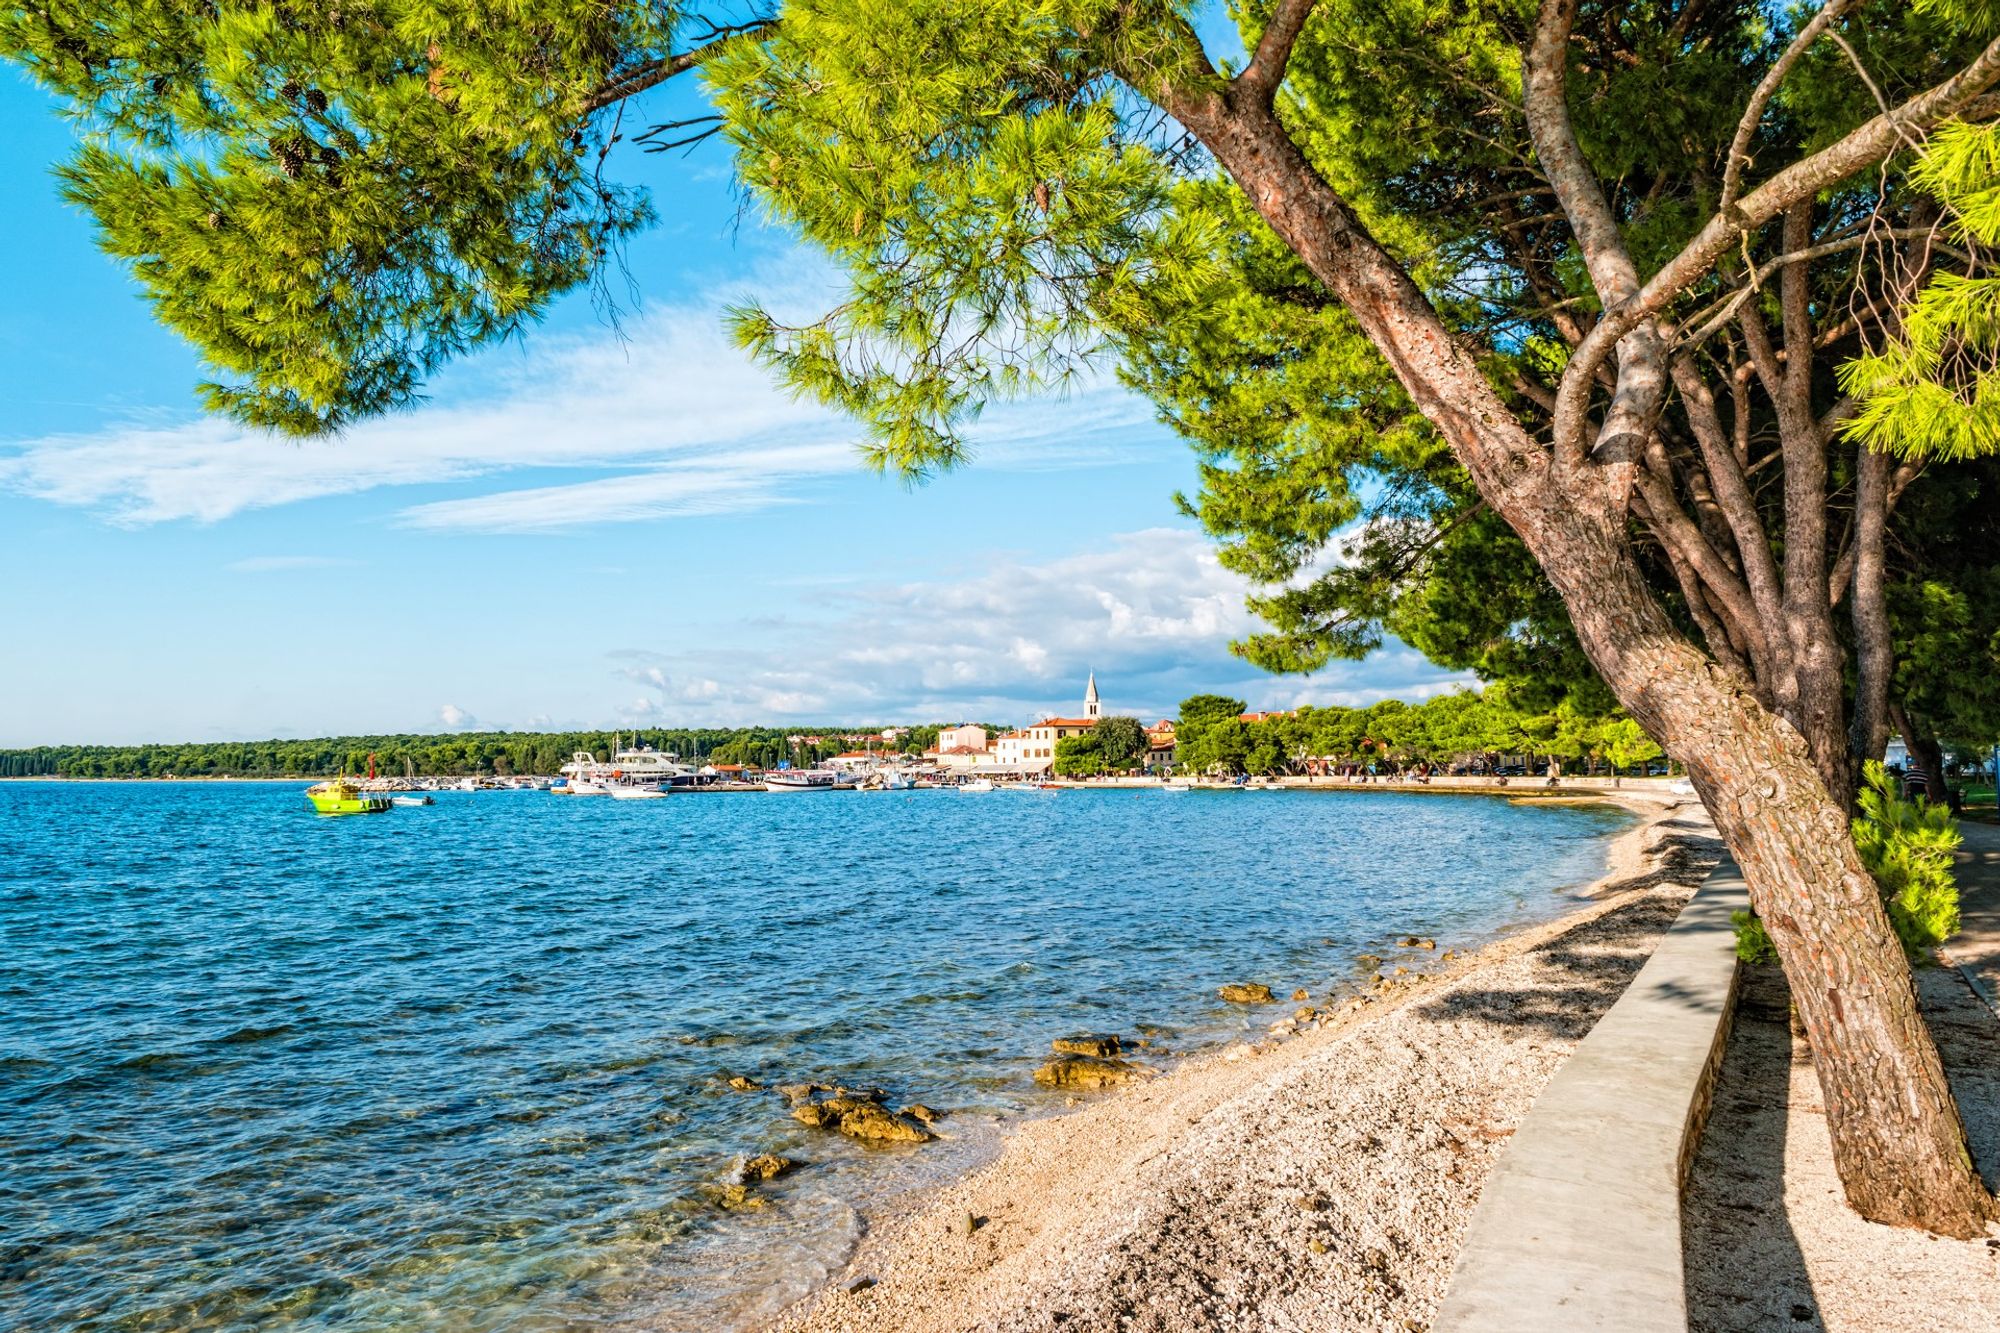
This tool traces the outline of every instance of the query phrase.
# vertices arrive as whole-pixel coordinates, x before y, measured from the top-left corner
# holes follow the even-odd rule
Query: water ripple
[[[363,820],[315,820],[284,785],[2,783],[0,798],[0,1328],[556,1330],[644,1321],[671,1328],[725,1328],[766,1316],[835,1267],[858,1233],[858,1205],[986,1150],[998,1120],[1056,1104],[1027,1079],[1049,1038],[1078,1027],[1150,1033],[1179,1051],[1244,1033],[1266,1018],[1218,1003],[1216,984],[1246,977],[1322,991],[1355,983],[1357,952],[1389,953],[1404,933],[1460,945],[1563,907],[1557,890],[1592,877],[1618,814],[1377,793],[1161,798],[1074,792],[1043,802],[953,795],[687,798],[644,804],[444,793],[434,807]],[[804,1130],[773,1094],[730,1091],[733,1076],[873,1085],[950,1110],[948,1141],[913,1152],[872,1150]],[[758,1212],[718,1212],[702,1187],[726,1179],[738,1156],[770,1150],[811,1160]]]

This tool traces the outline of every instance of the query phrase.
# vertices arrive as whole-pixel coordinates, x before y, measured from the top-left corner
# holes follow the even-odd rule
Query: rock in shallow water
[[[1235,1003],[1252,1004],[1266,1004],[1275,1002],[1275,997],[1269,986],[1261,983],[1232,983],[1220,987],[1218,993],[1223,1000]]]
[[[1127,1061],[1087,1055],[1066,1055],[1050,1061],[1035,1071],[1034,1080],[1043,1086],[1075,1088],[1100,1088],[1120,1085],[1144,1078],[1149,1071]]]
[[[847,1096],[835,1096],[822,1101],[809,1101],[793,1107],[793,1118],[816,1128],[833,1128],[852,1137],[873,1141],[928,1142],[934,1137],[914,1119],[891,1111],[873,1101]]]
[[[742,1168],[742,1174],[747,1179],[767,1181],[789,1173],[802,1165],[799,1161],[774,1154],[762,1154],[746,1160]]]
[[[1119,1055],[1125,1045],[1121,1036],[1113,1034],[1092,1034],[1053,1039],[1051,1043],[1052,1050],[1058,1054],[1088,1056],[1100,1058],[1110,1058]]]
[[[887,1110],[881,1106],[864,1102],[842,1116],[838,1126],[841,1132],[855,1138],[876,1141],[929,1142],[935,1137],[913,1119]]]

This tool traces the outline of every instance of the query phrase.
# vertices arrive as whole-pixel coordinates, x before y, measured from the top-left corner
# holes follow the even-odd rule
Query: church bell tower
[[[1100,717],[1101,707],[1099,695],[1093,671],[1089,677],[1084,698],[1084,716],[1094,721]]]

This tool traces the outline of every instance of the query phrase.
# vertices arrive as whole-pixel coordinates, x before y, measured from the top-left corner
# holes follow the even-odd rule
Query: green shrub
[[[1953,854],[1962,841],[1949,808],[1940,803],[1906,801],[1897,795],[1893,780],[1879,762],[1865,765],[1863,788],[1859,798],[1860,813],[1851,827],[1862,860],[1881,886],[1891,921],[1906,950],[1914,957],[1940,945],[1960,929],[1959,895],[1953,871]]]
[[[1955,821],[1946,805],[1904,800],[1896,793],[1894,781],[1879,762],[1866,763],[1858,816],[1852,821],[1852,834],[1860,859],[1880,886],[1891,923],[1908,956],[1919,962],[1959,930],[1959,895],[1953,872],[1953,855],[1961,840]],[[1732,915],[1738,959],[1753,963],[1773,961],[1777,955],[1767,931],[1753,911],[1736,911]]]
[[[1735,951],[1738,958],[1747,963],[1768,963],[1776,960],[1775,947],[1760,918],[1752,911],[1746,909],[1732,912],[1730,920],[1736,931]]]

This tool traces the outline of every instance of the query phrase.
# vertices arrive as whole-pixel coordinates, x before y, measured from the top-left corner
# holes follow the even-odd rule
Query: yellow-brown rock
[[[841,1132],[855,1138],[872,1141],[929,1142],[934,1136],[913,1119],[890,1111],[871,1102],[861,1102],[841,1116],[838,1126]]]
[[[1274,1003],[1276,998],[1268,985],[1260,983],[1234,983],[1221,986],[1218,993],[1223,1000],[1235,1003],[1252,1004],[1263,1004]]]
[[[1146,1076],[1146,1070],[1127,1061],[1086,1055],[1064,1055],[1050,1061],[1035,1071],[1034,1080],[1043,1086],[1087,1089],[1115,1086],[1136,1081]]]
[[[1051,1043],[1052,1050],[1058,1054],[1078,1055],[1105,1058],[1116,1057],[1125,1048],[1121,1036],[1109,1034],[1094,1034],[1053,1039]]]
[[[775,1154],[762,1154],[749,1159],[743,1164],[742,1173],[746,1179],[767,1181],[789,1173],[802,1165],[798,1161]]]

